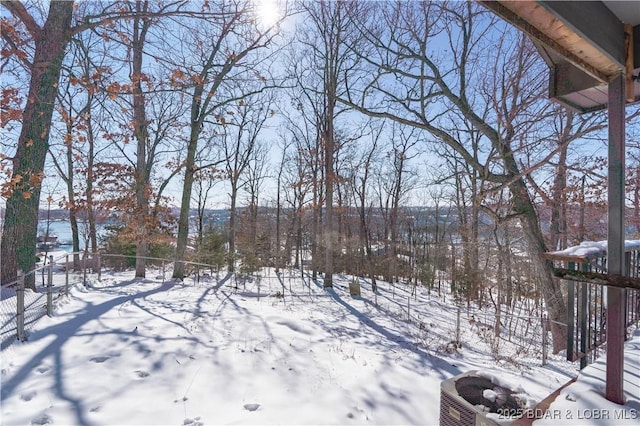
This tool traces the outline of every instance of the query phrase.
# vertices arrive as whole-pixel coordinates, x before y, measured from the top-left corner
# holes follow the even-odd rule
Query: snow
[[[241,283],[237,290],[231,277],[212,278],[199,282],[163,282],[160,273],[148,272],[148,279],[135,279],[132,272],[104,273],[100,282],[93,277],[87,287],[76,285],[66,299],[59,300],[54,317],[41,319],[30,333],[28,342],[17,343],[2,352],[2,424],[107,425],[125,424],[176,425],[236,424],[438,424],[441,381],[474,369],[500,387],[514,390],[531,407],[576,375],[575,366],[553,355],[546,367],[522,358],[519,363],[497,362],[478,333],[468,326],[461,330],[462,347],[449,352],[456,312],[446,302],[423,289],[411,301],[412,321],[407,320],[408,288],[381,283],[377,296],[364,285],[361,298],[348,296],[349,277],[336,276],[334,289],[327,290],[294,272],[278,277],[270,270],[263,278]],[[576,414],[564,420],[571,424],[605,424],[600,420],[577,415],[618,410],[628,418],[618,424],[630,424],[640,411],[640,334],[636,334],[626,345],[626,406],[613,406],[602,397],[602,360],[582,371],[577,382],[566,388],[550,409]],[[536,421],[536,425],[559,424],[556,418]],[[499,398],[495,388],[486,395]]]
[[[624,394],[626,401],[625,405],[618,405],[604,399],[606,370],[605,357],[601,358],[581,371],[578,377],[577,381],[564,388],[550,406],[548,415],[543,419],[534,422],[534,426],[583,424],[600,425],[640,425],[640,329],[636,329],[633,336],[625,343],[624,372]]]
[[[561,255],[581,257],[587,257],[601,255],[606,255],[608,248],[608,243],[606,239],[602,241],[585,241],[576,246],[573,246],[560,251],[552,252],[555,255]],[[640,240],[625,240],[625,251],[631,251],[640,249]]]

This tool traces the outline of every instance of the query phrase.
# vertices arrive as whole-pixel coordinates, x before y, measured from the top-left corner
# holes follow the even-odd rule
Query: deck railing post
[[[578,297],[580,306],[579,305],[580,337],[580,351],[581,355],[580,362],[580,369],[586,368],[588,361],[587,345],[588,327],[587,319],[588,309],[588,283],[580,283],[580,293]]]
[[[572,279],[568,283],[567,317],[567,360],[574,361],[574,342],[575,320],[575,283]],[[573,270],[575,265],[574,262],[568,262],[568,269]]]

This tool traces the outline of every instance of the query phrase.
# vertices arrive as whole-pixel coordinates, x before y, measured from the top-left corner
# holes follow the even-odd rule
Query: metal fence
[[[489,309],[472,309],[468,307],[452,305],[453,297],[452,289],[445,283],[436,297],[428,287],[411,284],[378,283],[378,293],[373,291],[367,279],[358,279],[359,283],[368,294],[366,297],[380,309],[417,325],[416,339],[424,339],[425,348],[436,351],[450,351],[452,343],[464,341],[463,335],[470,332],[478,334],[496,358],[514,360],[525,356],[545,362],[547,351],[545,319],[540,316],[511,312],[502,312],[499,317]],[[51,315],[56,299],[69,293],[70,288],[77,285],[88,285],[94,279],[100,280],[106,274],[130,269],[131,265],[124,262],[128,256],[117,255],[80,253],[81,258],[73,261],[74,252],[57,258],[49,258],[47,264],[29,272],[42,275],[35,290],[19,290],[24,287],[18,282],[2,289],[2,303],[0,307],[2,322],[2,350],[15,342],[28,340],[28,331],[36,321],[46,315]],[[257,297],[269,295],[288,299],[292,297],[327,297],[320,281],[313,281],[310,274],[300,270],[284,269],[277,275],[262,270],[259,274],[239,273],[228,275],[227,286],[240,291],[250,290]],[[185,261],[186,280],[194,284],[225,281],[211,265]],[[438,304],[440,309],[449,312],[447,332],[443,334],[427,333],[424,324],[429,323],[428,306],[424,305],[425,300]],[[145,258],[163,282],[170,278],[169,271],[174,260],[157,258]],[[379,299],[381,294],[386,294],[387,298]]]
[[[56,257],[48,256],[43,265],[25,273],[19,272],[18,280],[1,287],[0,318],[1,323],[0,338],[0,350],[4,350],[17,341],[24,341],[28,339],[29,331],[38,320],[46,315],[51,316],[56,302],[60,297],[68,295],[70,288],[76,285],[86,285],[89,275],[95,275],[99,280],[102,273],[111,270],[116,271],[125,269],[123,260],[137,257],[122,255],[78,252],[74,252]],[[186,271],[197,284],[203,275],[216,270],[213,266],[207,264],[185,261]],[[145,257],[150,266],[156,266],[160,271],[164,283],[168,266],[176,261],[168,259]],[[24,283],[26,276],[35,275],[35,289],[25,288]]]
[[[607,311],[606,288],[602,285],[586,282],[567,280],[567,289],[566,293],[568,310],[567,317],[567,359],[571,361],[580,361],[580,369],[597,359],[603,351],[603,347],[606,342],[606,325]],[[575,271],[588,272],[607,273],[607,254],[605,249],[599,249],[596,244],[593,249],[585,249],[584,253],[577,255],[564,252],[556,252],[547,254],[549,259],[562,264],[564,268]],[[624,300],[625,326],[628,327],[640,321],[640,290],[628,288],[624,290]],[[625,253],[625,276],[638,278],[640,273],[640,245],[635,242],[627,242]]]
[[[45,264],[23,275],[20,280],[2,288],[2,301],[0,308],[2,351],[16,341],[27,340],[29,330],[36,321],[46,315],[51,315],[56,301],[60,296],[67,295],[73,285],[86,285],[90,276],[100,280],[103,273],[120,271],[131,268],[128,262],[136,256],[81,253],[67,253],[57,258],[49,257]],[[450,335],[438,337],[439,341],[424,342],[429,345],[448,351],[461,342],[461,333],[470,330],[480,335],[496,358],[510,360],[526,357],[536,359],[546,364],[551,342],[548,336],[550,323],[541,307],[508,310],[498,313],[491,309],[472,308],[468,306],[447,304],[445,299],[454,297],[453,290],[445,284],[438,290],[440,309],[449,310]],[[602,287],[594,284],[569,281],[566,292],[568,309],[567,323],[558,325],[568,328],[567,359],[580,362],[582,367],[596,358],[606,338],[606,293]],[[237,273],[229,276],[229,284],[237,289],[244,288],[250,283],[257,284],[257,292],[261,292],[261,279],[267,282],[262,291],[294,294],[317,293],[310,277],[302,271],[290,270],[277,276],[277,281],[261,274]],[[390,312],[418,325],[427,321],[427,314],[415,304],[420,292],[422,301],[430,298],[431,290],[425,286],[406,285],[406,291],[395,293],[399,284],[389,283],[387,291],[393,302],[386,307]],[[219,272],[213,265],[185,261],[185,275],[197,285],[202,279],[208,283],[212,277],[220,281]],[[640,321],[640,291],[627,289],[626,294],[626,310],[627,326]],[[606,255],[599,254],[584,261],[567,262],[567,268],[598,272],[606,271]],[[168,278],[168,270],[176,260],[146,257],[147,265],[155,268],[163,282]],[[640,273],[640,246],[627,251],[627,273],[637,278]],[[25,289],[22,281],[28,274],[36,274],[36,290]],[[292,289],[292,284],[299,282],[300,277],[305,288]],[[371,301],[378,305],[378,293],[371,291]],[[279,282],[278,288],[271,288],[272,282]],[[367,279],[360,279],[360,283],[367,285]]]
[[[69,287],[86,279],[86,269],[71,271],[69,267],[68,256],[63,256],[56,258],[48,255],[43,265],[25,273],[19,272],[18,280],[1,288],[0,319],[1,323],[0,346],[3,351],[17,340],[22,341],[26,340],[29,329],[43,316],[52,314],[55,301],[62,295],[68,295]],[[30,274],[35,276],[35,289],[25,288],[24,281]],[[60,261],[66,258],[66,262],[63,265]]]

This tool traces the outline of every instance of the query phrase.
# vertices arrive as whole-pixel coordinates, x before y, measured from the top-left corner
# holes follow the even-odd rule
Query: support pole
[[[624,271],[624,233],[625,211],[624,186],[625,156],[625,81],[624,76],[621,72],[609,82],[608,99],[609,126],[608,173],[608,273],[621,275]],[[623,380],[624,364],[624,338],[625,334],[623,289],[607,287],[607,345],[605,398],[613,403],[624,404]]]

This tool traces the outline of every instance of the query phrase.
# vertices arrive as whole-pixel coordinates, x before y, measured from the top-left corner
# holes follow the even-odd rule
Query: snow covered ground
[[[78,284],[67,298],[58,303],[55,317],[40,320],[25,343],[15,344],[2,353],[2,425],[107,425],[304,424],[438,424],[441,381],[468,370],[478,370],[526,396],[530,407],[577,374],[576,366],[552,355],[547,366],[541,367],[538,359],[497,360],[477,330],[464,319],[461,329],[462,348],[452,347],[457,311],[423,288],[413,297],[403,288],[383,283],[377,296],[364,284],[361,298],[348,295],[348,277],[337,277],[334,290],[326,291],[310,280],[285,275],[278,278],[271,270],[266,277],[235,286],[233,279],[211,277],[198,283],[164,282],[152,272],[147,279],[133,279],[133,273],[110,273],[84,287]],[[597,363],[582,372],[577,382],[566,388],[551,408],[553,415],[535,424],[556,424],[561,418],[571,424],[611,424],[615,415],[617,424],[637,424],[640,411],[640,334],[626,344],[625,385],[628,401],[624,407],[614,406],[602,398],[602,363]]]

